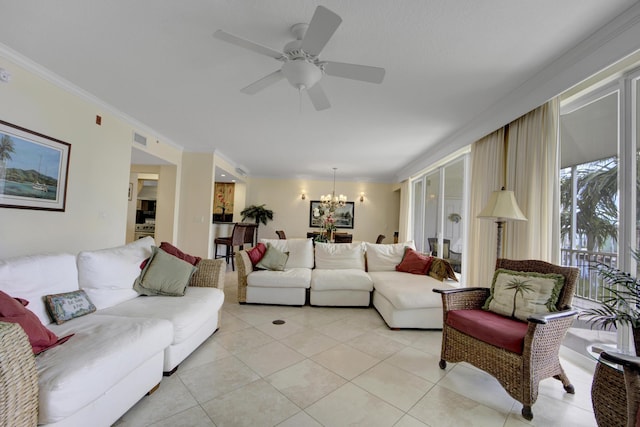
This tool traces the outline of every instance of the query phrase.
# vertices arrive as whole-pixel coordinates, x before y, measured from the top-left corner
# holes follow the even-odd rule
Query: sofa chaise
[[[3,338],[0,344],[0,360],[9,364],[10,355],[28,348],[27,356],[21,356],[20,369],[10,369],[4,364],[0,369],[0,384],[11,384],[3,393],[0,410],[9,420],[25,418],[16,412],[34,405],[37,411],[25,417],[36,417],[39,425],[56,426],[110,426],[148,392],[153,391],[161,381],[163,373],[169,374],[208,337],[219,328],[221,307],[224,299],[224,260],[201,260],[195,268],[191,267],[184,296],[142,296],[131,287],[141,272],[140,264],[158,251],[152,238],[148,237],[120,247],[69,254],[47,254],[17,257],[0,261],[0,291],[22,302],[42,326],[58,337],[70,337],[67,341],[34,356],[28,340]],[[54,323],[45,303],[45,296],[83,292],[96,310],[59,323]],[[33,380],[21,378],[19,372],[30,368],[35,372],[37,385],[34,393],[21,385]],[[3,331],[11,330],[3,323]]]

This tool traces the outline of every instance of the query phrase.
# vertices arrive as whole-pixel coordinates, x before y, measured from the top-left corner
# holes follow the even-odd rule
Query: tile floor
[[[265,306],[237,304],[235,273],[229,272],[226,277],[225,298],[221,328],[187,359],[173,376],[164,378],[158,391],[142,399],[116,423],[117,427],[143,426],[166,427],[276,426],[283,427],[327,426],[394,426],[398,427],[437,426],[596,426],[590,399],[591,371],[563,358],[563,366],[576,388],[576,395],[566,394],[558,381],[549,378],[541,383],[538,401],[533,407],[534,419],[529,423],[520,416],[521,405],[508,396],[494,378],[466,364],[449,364],[445,372],[438,368],[441,336],[440,331],[389,330],[375,309]],[[276,319],[286,320],[284,325],[271,324]]]

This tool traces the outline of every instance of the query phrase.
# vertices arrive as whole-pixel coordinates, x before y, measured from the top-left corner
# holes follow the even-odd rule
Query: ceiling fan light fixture
[[[285,62],[281,69],[288,82],[294,87],[298,89],[309,89],[315,85],[322,77],[322,72],[319,67],[303,59],[298,59]]]

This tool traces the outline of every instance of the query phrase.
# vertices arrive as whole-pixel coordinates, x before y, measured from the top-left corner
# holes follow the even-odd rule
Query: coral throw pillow
[[[254,266],[263,258],[265,254],[267,249],[265,244],[259,242],[256,246],[247,251],[247,255],[248,255],[251,261],[253,266]]]
[[[410,248],[406,248],[404,256],[400,264],[396,265],[396,271],[409,273],[414,274],[426,275],[430,268],[433,259],[432,257],[421,254]]]
[[[195,256],[187,254],[171,244],[167,242],[161,242],[160,249],[164,250],[167,253],[187,262],[195,266],[200,262],[202,258]]]
[[[28,301],[18,298],[13,298],[0,290],[0,321],[20,324],[28,336],[34,354],[40,353],[59,344],[67,341],[72,335],[60,339],[52,332],[42,324],[36,315],[26,308]]]

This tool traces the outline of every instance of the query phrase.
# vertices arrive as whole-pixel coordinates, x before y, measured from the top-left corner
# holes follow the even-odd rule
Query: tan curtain
[[[495,268],[497,228],[495,222],[485,219],[475,218],[486,204],[492,192],[501,188],[503,184],[504,142],[504,130],[500,129],[474,143],[471,150],[471,166],[470,174],[471,178],[469,208],[469,219],[467,259],[472,261],[463,263],[466,274],[463,274],[464,284],[468,286],[489,286]]]
[[[559,166],[558,153],[559,149],[558,134],[558,100],[554,99],[509,124],[507,156],[507,190],[513,190],[519,206],[528,220],[524,222],[506,222],[503,245],[504,257],[515,259],[538,259],[555,263],[559,262]]]

